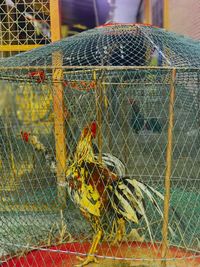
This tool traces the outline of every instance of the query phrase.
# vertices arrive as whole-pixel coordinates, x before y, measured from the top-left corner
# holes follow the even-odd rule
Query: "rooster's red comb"
[[[24,140],[26,142],[30,141],[29,140],[30,133],[21,131],[21,136],[23,141]]]
[[[96,137],[97,125],[96,121],[93,121],[91,124],[91,132],[93,137],[95,138]]]

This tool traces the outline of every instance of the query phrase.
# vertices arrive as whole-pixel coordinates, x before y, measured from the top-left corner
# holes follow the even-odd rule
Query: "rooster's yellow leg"
[[[126,232],[125,223],[125,222],[123,218],[119,218],[121,219],[118,219],[117,224],[117,229],[114,240],[112,241],[112,245],[114,245],[118,242],[122,241],[123,238]]]
[[[109,241],[113,240],[114,236],[115,238],[117,227],[117,223],[115,219],[114,219],[112,223],[111,231],[110,232],[106,238],[107,241]]]
[[[88,255],[85,259],[78,257],[77,258],[82,261],[83,261],[80,265],[76,265],[77,267],[84,266],[91,262],[96,262],[96,263],[98,262],[94,254],[96,253],[98,244],[99,244],[100,240],[102,236],[102,230],[99,230],[95,236],[94,237],[92,245],[88,253]]]

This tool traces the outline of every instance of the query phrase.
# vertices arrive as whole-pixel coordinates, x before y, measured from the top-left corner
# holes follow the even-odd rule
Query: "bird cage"
[[[0,4],[0,52],[0,57],[7,57],[15,54],[19,52],[25,51],[50,43],[52,38],[50,35],[50,13],[52,12],[52,7],[50,8],[50,0],[31,0],[27,1],[17,0],[18,1],[10,0],[2,0]],[[57,18],[57,14],[54,9],[54,17],[51,21],[54,22]]]
[[[199,218],[200,204],[199,188],[200,136],[199,106],[200,100],[200,43],[159,28],[146,25],[118,24],[108,24],[65,39],[0,61],[1,103],[0,183],[1,211],[1,266],[72,266],[76,264],[94,266],[92,262],[98,260],[97,266],[200,266],[200,222]],[[76,256],[85,258],[83,263]]]

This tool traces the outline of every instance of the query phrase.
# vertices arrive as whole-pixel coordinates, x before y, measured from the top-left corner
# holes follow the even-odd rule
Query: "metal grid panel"
[[[30,0],[25,2],[20,0],[15,1],[9,0],[2,0],[0,6],[0,19],[1,21],[0,26],[1,30],[0,45],[0,50],[6,52],[16,51],[18,52],[32,49],[40,45],[50,43],[50,21],[49,0],[40,0],[34,1]]]

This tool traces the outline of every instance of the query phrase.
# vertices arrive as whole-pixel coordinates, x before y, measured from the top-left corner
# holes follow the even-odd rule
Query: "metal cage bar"
[[[162,258],[165,259],[167,255],[168,245],[168,223],[169,219],[170,191],[170,179],[171,175],[172,155],[172,148],[173,136],[174,116],[174,112],[175,92],[175,85],[176,73],[176,69],[173,69],[172,72],[171,82],[170,89],[169,110],[169,115],[168,134],[168,138],[166,156],[166,166],[165,183],[165,187],[164,206],[164,210],[163,215],[164,215],[163,219],[162,240]],[[162,262],[162,267],[166,267],[166,262],[164,259]]]
[[[54,114],[55,114],[54,118],[55,134],[56,155],[57,165],[57,174],[58,196],[59,202],[63,208],[66,204],[66,190],[64,186],[65,180],[65,169],[67,159],[65,137],[66,139],[65,122],[65,114],[64,97],[62,80],[63,74],[63,69],[58,69],[53,71],[53,82],[54,80],[53,92]],[[52,42],[57,41],[61,39],[61,26],[60,11],[59,0],[55,1],[56,0],[50,0],[50,11],[51,17],[54,17],[54,14],[57,14],[56,18],[51,21],[51,32]],[[52,54],[53,62],[53,66],[58,67],[62,67],[62,60],[63,56],[61,52],[56,52]]]
[[[169,30],[169,0],[163,0],[163,27],[167,30]]]

